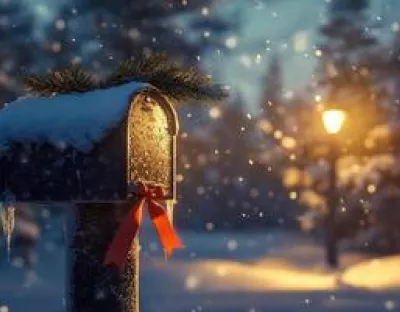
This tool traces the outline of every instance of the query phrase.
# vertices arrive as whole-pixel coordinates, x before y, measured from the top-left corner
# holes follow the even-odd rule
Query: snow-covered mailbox
[[[30,97],[19,99],[7,105],[0,113],[0,192],[18,202],[38,202],[61,201],[88,202],[104,202],[127,201],[138,181],[148,181],[164,185],[167,197],[174,199],[175,139],[178,127],[175,111],[167,97],[156,89],[146,84],[132,82],[119,86],[91,91],[79,94],[68,94],[45,98]]]
[[[172,100],[220,98],[221,93],[208,88],[207,80],[193,71],[183,71],[175,65],[169,64],[164,56],[155,56],[141,61],[138,66],[131,60],[122,64],[108,82],[93,82],[89,76],[79,71],[56,72],[34,78],[29,85],[36,95],[19,99],[5,106],[0,112],[0,201],[8,207],[17,202],[40,203],[64,202],[76,204],[71,207],[68,272],[69,285],[67,299],[69,311],[99,312],[106,311],[139,311],[138,285],[139,249],[137,234],[141,221],[143,208],[146,207],[158,233],[166,253],[182,246],[171,224],[172,207],[175,197],[175,155],[178,124]]]

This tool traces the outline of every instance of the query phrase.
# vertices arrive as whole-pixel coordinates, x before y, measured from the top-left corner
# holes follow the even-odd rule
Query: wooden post
[[[68,250],[68,295],[68,312],[139,312],[139,246],[138,239],[133,243],[128,257],[126,267],[123,272],[116,267],[103,265],[105,253],[116,232],[121,217],[125,216],[131,206],[127,205],[101,204],[81,204],[76,207],[70,219]]]

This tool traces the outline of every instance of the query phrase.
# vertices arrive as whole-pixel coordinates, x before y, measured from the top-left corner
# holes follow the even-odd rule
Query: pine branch
[[[113,74],[109,78],[104,81],[96,81],[93,76],[77,66],[73,66],[68,68],[56,71],[43,75],[32,76],[25,79],[24,83],[29,93],[39,96],[52,96],[56,94],[62,94],[76,92],[85,92],[101,88],[108,88],[133,81],[137,81],[148,83],[162,91],[166,95],[178,101],[195,100],[201,100],[210,101],[221,100],[228,95],[221,87],[212,84],[209,78],[199,73],[195,68],[185,69],[170,61],[165,53],[157,54],[137,60],[133,58],[121,62]]]
[[[212,101],[224,99],[227,94],[219,87],[212,84],[210,79],[202,75],[194,68],[184,69],[169,60],[165,53],[159,53],[140,60],[136,60],[132,58],[121,63],[117,68],[114,74],[109,77],[104,84],[108,85],[112,85],[125,83],[131,81],[140,81],[149,83],[159,89],[167,95],[178,101],[183,101],[192,99]]]
[[[78,66],[72,66],[67,68],[51,72],[47,74],[30,76],[23,81],[28,92],[38,96],[52,96],[56,94],[62,94],[76,92],[85,92],[98,88],[97,84],[91,74],[86,72]]]

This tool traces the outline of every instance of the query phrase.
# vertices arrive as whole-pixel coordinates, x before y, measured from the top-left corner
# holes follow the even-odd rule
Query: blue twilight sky
[[[284,71],[285,95],[290,97],[293,90],[300,90],[311,79],[315,66],[315,45],[317,37],[317,28],[324,20],[326,5],[331,0],[215,0],[213,6],[204,9],[208,12],[227,19],[234,19],[239,21],[240,27],[235,33],[227,34],[225,38],[220,38],[230,49],[230,53],[221,53],[215,49],[201,56],[201,61],[209,73],[213,74],[217,81],[223,82],[232,85],[233,89],[243,95],[249,111],[254,112],[258,110],[258,104],[261,88],[270,57],[274,53],[279,53]],[[396,28],[396,24],[400,19],[400,1],[392,0],[371,0],[371,9],[369,13],[372,19],[383,25],[379,30],[382,40],[388,39]],[[65,0],[24,0],[27,7],[35,12],[37,29],[36,34],[40,36],[42,28],[56,15],[59,7]],[[186,29],[185,33],[190,36],[190,30]],[[208,34],[212,40],[213,34]]]
[[[210,52],[205,59],[206,67],[210,70],[221,80],[229,83],[243,94],[250,111],[258,111],[258,102],[263,80],[271,55],[275,52],[279,53],[284,71],[285,96],[291,97],[292,90],[300,90],[311,79],[316,63],[315,47],[318,26],[324,22],[326,5],[330,0],[271,0],[267,1],[255,0],[229,0],[217,2],[213,9],[226,18],[233,18],[240,15],[241,27],[239,31],[226,39],[226,44],[232,47],[230,55],[222,56],[215,52]],[[383,26],[377,30],[382,41],[392,38],[394,30],[398,31],[398,23],[400,19],[400,1],[392,0],[371,0],[370,18]]]

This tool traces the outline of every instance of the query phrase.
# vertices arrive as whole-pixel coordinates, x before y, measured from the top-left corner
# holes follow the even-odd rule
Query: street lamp
[[[344,111],[337,109],[330,109],[325,111],[324,111],[322,115],[323,122],[325,129],[328,134],[336,134],[340,132],[342,128],[344,122],[346,118]]]
[[[329,151],[328,157],[330,169],[329,180],[328,198],[327,200],[328,212],[325,220],[326,236],[326,259],[329,266],[333,268],[338,268],[338,260],[337,243],[335,225],[336,210],[338,205],[337,178],[336,168],[339,155],[337,137],[336,135],[340,132],[346,119],[346,115],[344,111],[337,109],[330,109],[323,112],[322,117],[323,124],[326,131],[330,137],[328,141]]]

